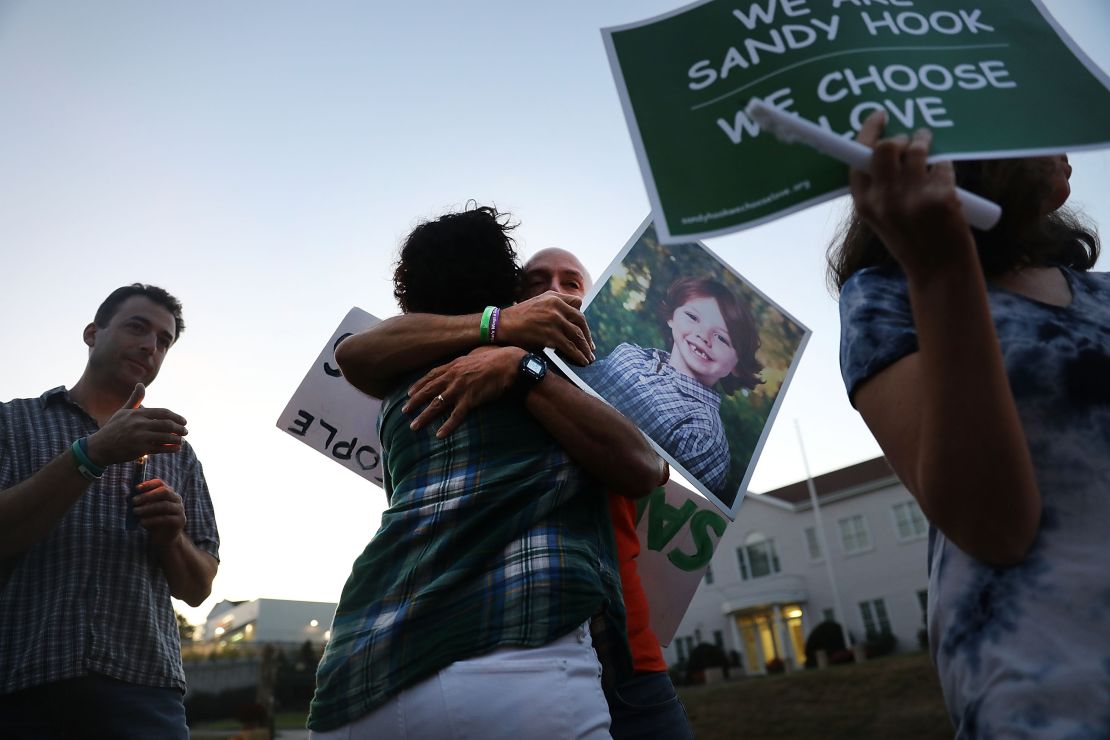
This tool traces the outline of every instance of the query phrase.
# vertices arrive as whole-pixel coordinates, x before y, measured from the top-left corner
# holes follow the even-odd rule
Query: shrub
[[[248,728],[263,727],[268,723],[269,719],[266,709],[260,704],[256,702],[245,703],[237,707],[235,711],[235,719]]]
[[[241,707],[254,703],[256,694],[256,687],[250,687],[232,689],[217,693],[203,692],[195,692],[191,694],[185,705],[187,723],[191,726],[199,722],[222,719],[234,716]]]
[[[864,644],[866,656],[869,658],[878,657],[893,653],[897,647],[897,638],[888,629],[881,632],[869,632],[866,637]]]
[[[805,668],[816,668],[817,664],[816,654],[818,650],[824,650],[829,657],[830,663],[839,662],[833,660],[833,656],[846,650],[843,631],[839,624],[830,620],[825,620],[813,628],[805,643]]]
[[[695,674],[701,674],[707,668],[718,667],[723,669],[725,676],[728,676],[729,662],[725,652],[719,646],[708,643],[701,643],[692,650],[687,663],[687,679],[693,683]]]
[[[765,667],[768,674],[774,674],[783,673],[785,669],[785,665],[781,658],[775,657],[766,663]]]

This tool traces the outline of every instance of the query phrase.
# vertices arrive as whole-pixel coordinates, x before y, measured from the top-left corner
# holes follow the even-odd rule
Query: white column
[[[756,666],[758,674],[766,674],[766,664],[768,660],[763,650],[763,641],[758,622],[754,618],[751,627],[754,631],[754,643],[756,647]]]
[[[733,612],[725,616],[729,625],[729,635],[736,651],[742,657],[743,669],[745,673],[749,673],[751,666],[751,660],[750,656],[746,655],[746,649],[738,628],[736,616]]]
[[[793,652],[792,644],[786,632],[780,604],[773,605],[773,628],[779,643],[782,647],[782,657],[785,669],[788,673],[797,665]]]

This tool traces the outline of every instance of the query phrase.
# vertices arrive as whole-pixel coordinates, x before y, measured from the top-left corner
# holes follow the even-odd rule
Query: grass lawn
[[[304,729],[307,718],[307,711],[294,711],[292,712],[279,712],[275,717],[275,729]],[[200,723],[190,729],[198,731],[207,731],[222,730],[235,731],[242,728],[242,724],[235,719],[227,719]]]
[[[697,740],[758,740],[774,738],[864,739],[869,738],[951,738],[954,732],[943,705],[935,670],[924,652],[875,659],[862,664],[834,666],[822,671],[807,671],[775,676],[746,678],[724,684],[683,688],[678,691],[687,708]]]
[[[822,671],[807,671],[774,676],[745,678],[722,684],[678,689],[698,740],[765,740],[776,739],[865,740],[870,738],[918,740],[951,738],[954,732],[944,709],[935,670],[924,652],[878,658],[862,664],[834,666]],[[303,729],[306,712],[284,712],[276,717],[276,729]],[[195,731],[236,730],[241,726],[233,720],[200,724]]]

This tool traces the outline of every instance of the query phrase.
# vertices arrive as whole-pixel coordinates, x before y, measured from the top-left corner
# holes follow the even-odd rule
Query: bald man
[[[627,618],[627,634],[634,672],[604,683],[612,722],[609,732],[618,740],[645,739],[684,740],[693,738],[686,714],[670,680],[657,637],[651,630],[648,603],[635,566],[640,547],[636,531],[636,506],[629,492],[610,489],[609,506],[616,543]],[[497,344],[518,346],[532,351],[553,346],[567,359],[583,366],[594,359],[588,326],[580,311],[582,299],[593,285],[589,273],[573,253],[557,248],[547,248],[537,253],[525,264],[521,302],[502,311],[496,338]],[[480,316],[436,316],[411,314],[388,319],[373,329],[350,339],[372,343],[374,351],[358,353],[370,361],[358,369],[360,386],[376,395],[386,392],[401,374],[458,354],[480,350]],[[499,396],[512,380],[492,363],[487,371],[453,377],[442,395],[448,400],[442,411],[448,415],[438,431],[442,436],[454,430],[470,410]],[[620,469],[623,450],[613,450],[612,468]],[[661,460],[660,486],[667,480],[668,469]],[[566,410],[573,419],[573,406]]]
[[[524,286],[522,292],[522,299],[532,298],[549,291],[559,294],[574,296],[581,299],[593,284],[587,271],[578,259],[571,252],[558,248],[547,248],[535,254],[524,266]]]
[[[636,531],[636,506],[632,499],[616,495],[609,495],[609,506],[617,547],[626,612],[628,640],[633,659],[634,674],[613,687],[606,687],[612,722],[610,732],[616,740],[658,738],[693,738],[688,720],[670,679],[657,637],[651,629],[649,606],[635,564],[641,547]],[[537,253],[525,265],[524,287],[521,298],[526,300],[549,292],[581,298],[593,287],[590,275],[578,259],[568,251],[549,247]]]

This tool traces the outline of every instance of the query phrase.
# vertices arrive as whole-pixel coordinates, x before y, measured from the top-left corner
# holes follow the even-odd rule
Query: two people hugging
[[[731,497],[727,487],[731,464],[730,450],[720,412],[722,397],[760,385],[762,365],[756,356],[760,343],[757,323],[748,304],[720,282],[711,278],[687,276],[676,279],[669,287],[658,314],[662,336],[671,338],[667,350],[621,343],[607,357],[576,371],[592,388],[625,415],[716,496],[726,499]]]

